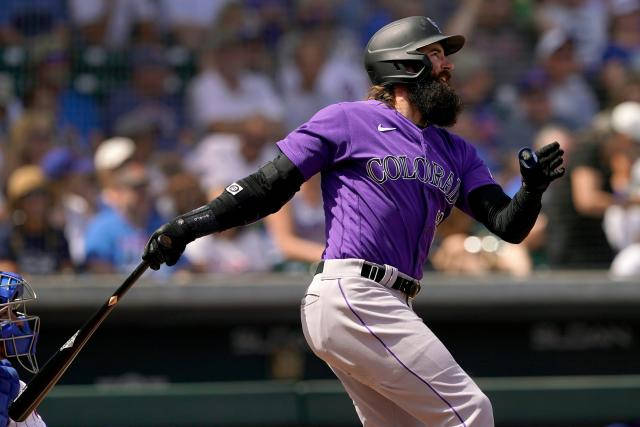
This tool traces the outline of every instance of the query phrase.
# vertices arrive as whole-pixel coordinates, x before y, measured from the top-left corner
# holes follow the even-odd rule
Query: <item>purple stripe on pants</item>
[[[384,342],[380,337],[375,334],[359,315],[358,315],[349,302],[343,289],[340,279],[338,279],[338,285],[345,302],[350,310],[373,337],[377,339],[395,360],[422,383],[423,383],[439,398],[449,407],[460,421],[464,427],[466,427],[466,424],[460,415],[446,399],[433,388],[427,381],[422,378],[405,364],[399,358]]]

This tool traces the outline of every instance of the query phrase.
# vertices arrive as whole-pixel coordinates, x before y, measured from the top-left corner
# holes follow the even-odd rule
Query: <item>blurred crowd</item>
[[[476,274],[499,272],[523,276],[537,269],[608,269],[623,277],[640,272],[640,21],[640,0],[163,0],[4,0],[0,13],[0,209],[0,269],[35,274],[66,272],[127,272],[137,264],[149,234],[169,218],[207,203],[230,183],[249,174],[274,156],[277,141],[329,103],[364,99],[369,83],[361,61],[365,42],[382,25],[405,16],[429,15],[448,33],[465,34],[468,43],[454,58],[453,82],[466,106],[453,130],[473,143],[507,193],[514,194],[521,182],[515,153],[523,146],[541,146],[557,140],[564,149],[569,173],[545,193],[543,213],[524,245],[512,246],[495,238],[473,221],[458,212],[440,225],[427,269],[453,273]],[[315,177],[278,213],[257,224],[200,239],[190,245],[178,266],[161,274],[177,271],[227,273],[304,270],[322,255],[324,236],[323,212],[319,178]]]

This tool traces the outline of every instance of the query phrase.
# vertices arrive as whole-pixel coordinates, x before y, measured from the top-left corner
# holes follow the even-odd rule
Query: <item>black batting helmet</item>
[[[365,68],[373,84],[396,83],[410,83],[414,81],[424,72],[430,72],[431,66],[430,60],[422,53],[417,50],[427,45],[438,42],[442,45],[445,55],[450,55],[461,49],[466,39],[460,35],[447,36],[443,34],[435,22],[430,18],[422,16],[412,16],[395,21],[383,27],[374,34],[367,44],[365,52]]]

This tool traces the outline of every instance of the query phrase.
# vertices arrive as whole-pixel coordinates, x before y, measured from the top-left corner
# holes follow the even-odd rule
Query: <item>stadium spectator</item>
[[[9,171],[10,134],[13,124],[20,115],[22,111],[22,103],[15,97],[13,89],[13,82],[10,77],[4,74],[0,74],[0,186],[4,188]],[[5,202],[4,196],[0,191],[0,221],[4,220],[6,215]]]
[[[518,96],[516,102],[510,110],[503,125],[501,133],[501,140],[515,148],[532,144],[537,132],[548,124],[563,122],[553,112],[550,101],[549,93],[550,83],[547,75],[540,70],[534,69],[527,72],[517,83]]]
[[[612,173],[611,166],[611,155],[614,147],[609,143],[614,141],[615,137],[609,129],[601,130],[594,129],[580,139],[569,161],[567,169],[571,186],[571,198],[578,217],[571,224],[579,233],[574,235],[572,242],[576,245],[571,252],[571,261],[566,261],[567,268],[582,268],[603,269],[608,268],[613,258],[613,252],[605,237],[602,227],[603,215],[607,208],[615,203],[611,180]]]
[[[99,107],[93,98],[88,95],[81,94],[70,85],[70,60],[66,51],[59,49],[48,52],[39,63],[37,67],[36,80],[37,84],[32,90],[27,108],[46,110],[51,110],[54,115],[59,139],[84,150],[87,155],[102,137],[102,126]]]
[[[40,111],[27,111],[20,118],[15,121],[11,130],[10,143],[7,149],[7,167],[8,171],[12,171],[21,166],[29,164],[39,164],[43,157],[55,143],[53,136],[54,134],[54,122],[52,114]]]
[[[438,228],[435,244],[435,249],[430,256],[431,264],[435,270],[442,273],[478,276],[501,272],[520,277],[528,275],[532,269],[532,262],[525,245],[515,245],[504,242],[492,235],[487,235],[486,230],[481,229],[470,219],[460,211],[454,210],[449,218],[442,224]]]
[[[610,46],[603,57],[602,62],[595,76],[594,87],[601,106],[606,109],[610,109],[627,98],[628,94],[627,89],[633,78],[633,74],[631,69],[628,55],[623,51],[613,46]]]
[[[72,265],[67,241],[62,226],[55,223],[52,217],[54,202],[53,196],[49,189],[46,179],[40,167],[35,165],[26,165],[15,170],[9,177],[7,185],[7,196],[10,212],[10,218],[9,223],[4,224],[0,230],[0,269],[4,271],[17,271],[28,274],[50,274],[71,270]]]
[[[362,71],[362,67],[335,56],[330,56],[327,42],[314,31],[303,31],[297,38],[292,60],[288,63],[284,64],[278,73],[280,86],[283,93],[284,105],[287,112],[284,119],[286,131],[290,131],[309,119],[316,111],[330,104],[343,101],[350,101],[363,99],[367,88],[367,75]]]
[[[640,1],[636,0],[611,0],[611,12],[610,35],[609,47],[613,47],[619,49],[628,57],[630,66],[636,71],[640,70]]]
[[[607,30],[609,14],[607,2],[599,0],[547,0],[537,3],[534,12],[535,23],[540,34],[544,34],[553,29],[572,35],[575,45],[577,59],[580,64],[588,69],[592,68],[598,64],[607,42]],[[588,22],[588,31],[585,31],[585,26]]]
[[[320,176],[316,175],[303,184],[292,200],[277,212],[265,218],[265,223],[273,241],[285,259],[291,261],[299,261],[309,264],[320,260],[325,246],[325,228],[323,204],[320,186]],[[291,264],[290,269],[295,267]]]
[[[241,229],[225,231],[214,236],[208,236],[191,243],[185,251],[186,259],[196,266],[196,271],[206,273],[222,273],[233,274],[271,271],[275,265],[281,261],[270,238],[261,227],[252,226]]]
[[[613,205],[609,207],[605,213],[604,220],[604,228],[609,242],[618,252],[612,262],[610,270],[615,277],[637,277],[640,271],[640,160],[636,160],[631,168],[629,185],[627,192],[629,197],[635,199],[637,203]]]
[[[523,143],[514,141],[501,141],[501,122],[494,97],[495,82],[490,70],[486,59],[478,52],[471,50],[456,60],[454,85],[465,106],[464,110],[460,115],[456,124],[452,129],[455,133],[472,142],[487,165],[495,173],[499,173],[503,167],[503,160],[506,154],[504,150],[505,146]]]
[[[68,34],[66,1],[62,0],[34,0],[30,1],[18,0],[4,0],[0,9],[0,42],[4,45],[12,45],[26,47],[36,58],[40,56],[40,51],[47,48],[51,44],[66,44]]]
[[[212,44],[203,50],[201,57],[201,71],[192,81],[189,88],[189,103],[193,121],[197,128],[205,132],[229,133],[243,135],[248,138],[273,141],[282,131],[283,107],[282,102],[268,76],[249,72],[246,63],[246,54],[240,35],[219,34]]]
[[[69,0],[69,13],[74,26],[78,29],[81,36],[81,42],[86,45],[103,45],[113,49],[122,49],[128,46],[133,39],[134,43],[150,43],[156,41],[160,35],[157,26],[158,13],[157,7],[153,0]]]
[[[160,0],[159,5],[159,16],[162,20],[171,39],[177,44],[192,50],[197,50],[221,11],[230,0],[220,0],[216,1],[206,0],[182,0],[178,2],[171,0]]]
[[[162,47],[158,45],[149,45],[135,47],[131,53],[132,76],[130,84],[114,92],[108,99],[105,112],[107,129],[110,133],[116,132],[123,123],[140,122],[153,124],[157,130],[157,144],[153,149],[164,150],[171,150],[177,146],[180,136],[180,131],[184,123],[182,99],[176,92],[178,88],[171,85],[172,80],[172,73],[167,61],[165,53]]]
[[[573,201],[571,183],[568,178],[557,182],[543,197],[543,209],[534,227],[524,243],[532,253],[538,253],[543,259],[538,261],[555,269],[583,268],[588,261],[589,254],[585,255],[591,249],[582,247],[581,237],[583,234],[588,241],[597,240],[602,236],[593,227],[592,220],[584,218],[576,212]],[[557,141],[565,152],[564,156],[568,165],[572,165],[572,158],[576,145],[575,137],[567,128],[556,125],[549,125],[542,128],[536,136],[533,145],[536,149],[541,147],[550,141]],[[590,237],[595,231],[596,237]]]
[[[611,171],[611,186],[614,192],[614,203],[605,210],[604,217],[604,229],[610,244],[619,252],[612,263],[611,270],[614,275],[621,276],[629,276],[640,272],[640,265],[637,256],[640,245],[640,164],[638,160],[640,152],[640,103],[626,102],[620,104],[614,108],[611,114],[611,125],[614,131],[610,145],[609,152]]]
[[[619,103],[629,99],[627,87],[634,79],[638,80],[638,75],[640,71],[640,0],[616,0],[611,2],[611,11],[610,38],[598,70],[595,83],[602,105],[606,108],[612,108]],[[640,92],[636,99],[640,102]]]
[[[101,142],[96,149],[94,156],[94,166],[100,187],[105,189],[115,173],[132,160],[136,149],[136,145],[131,139],[122,137],[114,137]]]
[[[143,249],[149,234],[156,228],[162,224],[163,220],[156,212],[148,190],[148,176],[146,168],[142,164],[134,162],[128,162],[110,174],[104,183],[103,192],[103,201],[105,205],[88,224],[85,239],[86,267],[88,271],[95,273],[103,273],[126,272],[130,271],[139,263],[139,253]]]
[[[48,152],[44,157],[40,166],[47,179],[51,184],[52,192],[59,203],[63,219],[65,236],[68,242],[71,259],[75,267],[80,268],[84,265],[85,258],[84,241],[87,226],[90,220],[96,212],[98,200],[98,189],[95,178],[92,160],[86,157],[79,157],[68,148],[64,147],[56,147]]]
[[[251,139],[237,135],[227,133],[223,134],[211,134],[204,139],[185,157],[184,166],[199,177],[208,197],[212,197],[213,194],[218,194],[230,183],[249,174],[273,158],[276,152],[276,147],[262,139]]]
[[[261,24],[261,37],[270,51],[275,51],[278,44],[283,35],[291,31],[294,24],[291,15],[289,2],[281,0],[259,0],[248,2],[249,6],[257,14],[257,18]]]
[[[305,0],[292,3],[293,7],[292,15],[295,23],[292,29],[281,41],[281,53],[288,53],[288,47],[296,36],[297,32],[303,30],[312,31],[330,46],[332,55],[347,61],[352,61],[356,58],[361,58],[361,50],[362,46],[355,29],[350,26],[340,26],[338,14],[340,10],[337,6],[337,2],[329,2],[322,0]],[[395,3],[413,3],[413,1]]]
[[[553,29],[542,35],[536,46],[536,58],[549,80],[549,97],[553,113],[568,123],[572,129],[584,129],[588,127],[593,117],[598,110],[597,100],[594,93],[582,75],[580,64],[576,61],[574,40],[570,35],[559,29]]]
[[[131,156],[131,160],[139,162],[146,166],[149,174],[150,182],[150,191],[154,197],[158,197],[163,193],[166,183],[166,177],[163,169],[175,163],[179,169],[182,167],[182,163],[181,154],[191,147],[184,144],[182,137],[180,141],[181,145],[177,145],[171,150],[158,150],[160,134],[160,131],[155,121],[150,117],[139,118],[134,115],[120,121],[115,133],[134,143],[135,148]]]
[[[12,125],[22,113],[22,103],[15,94],[14,83],[12,79],[6,74],[2,73],[0,76],[0,140],[5,141],[9,134]]]
[[[525,71],[530,64],[530,49],[527,31],[529,22],[519,19],[515,14],[516,3],[511,0],[469,0],[463,2],[459,2],[457,10],[450,18],[445,33],[450,34],[464,34],[466,38],[466,48],[470,47],[486,55],[491,72],[497,83],[512,82]],[[508,66],[505,66],[505,58],[509,58]]]

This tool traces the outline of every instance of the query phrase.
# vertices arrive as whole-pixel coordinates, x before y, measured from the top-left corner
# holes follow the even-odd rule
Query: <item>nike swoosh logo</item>
[[[383,127],[382,124],[379,124],[377,128],[378,131],[383,132],[392,131],[397,129],[398,128],[392,127]]]

